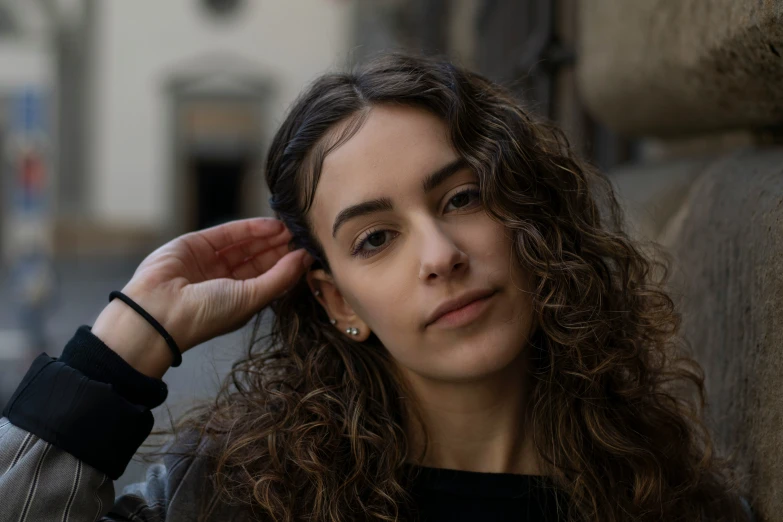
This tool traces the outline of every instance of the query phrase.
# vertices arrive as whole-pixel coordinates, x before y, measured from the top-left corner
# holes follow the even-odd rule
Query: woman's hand
[[[231,332],[243,326],[258,312],[294,285],[314,260],[303,248],[291,252],[288,246],[292,234],[275,218],[254,218],[234,221],[177,237],[159,248],[145,258],[122,291],[154,317],[172,336],[182,352],[217,336]],[[116,346],[119,339],[116,333],[109,333],[117,318],[105,319],[102,312],[92,331],[128,360],[138,355]],[[123,313],[126,319],[138,322],[141,318],[127,319],[129,313],[139,315],[118,298],[109,303],[115,306],[114,313]],[[113,337],[114,346],[103,337]]]

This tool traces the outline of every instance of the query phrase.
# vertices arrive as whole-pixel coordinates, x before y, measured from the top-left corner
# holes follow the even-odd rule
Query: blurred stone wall
[[[642,3],[619,0],[594,0],[580,4],[577,73],[579,92],[591,115],[620,134],[645,140],[639,160],[610,172],[627,210],[635,235],[660,242],[675,257],[671,289],[683,312],[684,332],[706,375],[710,421],[720,452],[734,455],[759,520],[780,520],[783,502],[783,455],[779,449],[783,440],[783,365],[779,356],[783,332],[783,76],[783,0],[650,0]]]
[[[776,0],[650,0],[643,2],[630,2],[618,0],[596,0],[581,3],[581,46],[579,75],[584,99],[588,106],[613,128],[630,134],[682,136],[719,130],[777,125],[783,120],[783,24],[783,3]]]

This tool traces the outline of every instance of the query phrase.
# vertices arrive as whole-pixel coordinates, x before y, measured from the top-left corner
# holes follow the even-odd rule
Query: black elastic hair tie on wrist
[[[115,298],[119,298],[131,307],[149,322],[163,337],[171,350],[174,360],[171,366],[176,367],[180,366],[182,359],[181,353],[177,345],[171,335],[165,330],[163,326],[148,313],[130,298],[121,292],[115,290],[110,293],[109,298],[109,303]]]

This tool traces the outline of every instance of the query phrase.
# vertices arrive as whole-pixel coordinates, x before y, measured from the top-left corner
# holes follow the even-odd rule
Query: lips
[[[488,297],[495,293],[495,290],[489,289],[476,289],[464,293],[452,299],[442,302],[428,317],[424,326],[428,326],[439,319],[439,318],[448,313],[463,307],[477,300]]]

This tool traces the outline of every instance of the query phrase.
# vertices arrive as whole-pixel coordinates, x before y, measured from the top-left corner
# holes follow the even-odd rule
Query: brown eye
[[[381,232],[376,232],[368,236],[367,237],[367,243],[368,243],[372,246],[378,247],[382,246],[382,242],[381,244],[375,244],[375,241],[373,241],[373,238],[379,239],[384,237],[382,233],[383,231],[379,231]]]
[[[463,206],[471,200],[467,191],[465,191],[455,196],[451,199],[451,202],[462,202],[462,204],[457,204],[458,208]]]
[[[385,243],[382,242],[386,233],[391,231],[383,229],[375,229],[368,231],[358,243],[351,253],[352,256],[364,257],[368,257],[381,250],[385,247]],[[367,244],[375,248],[367,250],[362,248]]]
[[[455,204],[458,209],[465,208],[467,207],[471,200],[470,196],[472,196],[477,200],[479,200],[480,192],[477,188],[469,188],[459,192],[450,198],[449,202]]]

